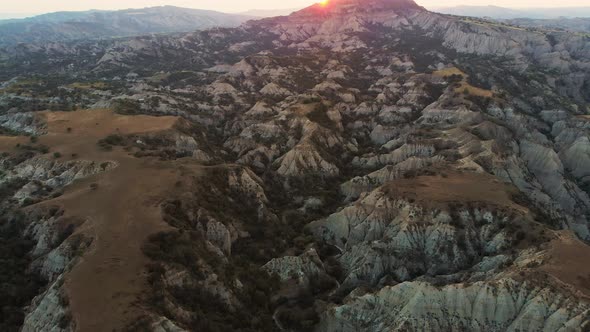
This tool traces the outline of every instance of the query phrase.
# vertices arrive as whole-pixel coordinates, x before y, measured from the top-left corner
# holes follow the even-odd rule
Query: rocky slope
[[[369,294],[352,298],[348,304],[329,309],[320,329],[327,331],[382,331],[385,326],[392,330],[416,330],[425,329],[431,331],[466,330],[477,331],[532,331],[536,330],[565,331],[587,328],[588,306],[563,297],[548,289],[509,279],[500,279],[489,283],[478,282],[468,286],[446,286],[441,289],[427,283],[417,282],[403,283],[393,287],[385,287],[375,294]],[[568,312],[555,309],[569,307]],[[437,317],[447,317],[442,321]]]
[[[288,16],[253,21],[232,29],[214,29],[188,34],[130,38],[113,41],[25,45],[4,49],[0,111],[3,189],[2,206],[8,216],[22,214],[22,234],[32,237],[23,265],[49,282],[26,310],[25,330],[100,330],[101,324],[112,329],[171,331],[193,330],[308,331],[456,330],[497,331],[584,331],[590,327],[587,256],[590,252],[589,133],[590,40],[582,35],[519,28],[428,12],[409,0],[334,0],[326,5],[315,5]],[[68,226],[63,217],[77,216],[74,234],[49,233],[53,225]],[[86,277],[103,287],[100,292],[86,286]],[[122,309],[98,314],[94,308],[111,306]],[[74,112],[38,111],[65,108]],[[117,280],[104,271],[117,271]]]

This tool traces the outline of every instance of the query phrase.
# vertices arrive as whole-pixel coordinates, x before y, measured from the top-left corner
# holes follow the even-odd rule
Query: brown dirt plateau
[[[69,304],[77,331],[121,331],[144,314],[137,301],[148,289],[145,267],[148,262],[141,249],[144,243],[150,235],[171,228],[163,221],[160,205],[164,200],[182,193],[176,183],[202,174],[202,166],[190,160],[160,161],[153,158],[135,158],[118,146],[108,152],[97,145],[98,140],[112,134],[127,134],[159,132],[173,129],[180,119],[176,117],[130,116],[116,114],[109,110],[87,110],[72,112],[43,112],[39,115],[47,120],[47,134],[39,137],[39,143],[50,147],[49,159],[55,151],[63,155],[62,160],[72,160],[115,161],[118,165],[115,169],[80,180],[65,188],[62,196],[39,204],[61,206],[65,212],[65,218],[85,219],[85,223],[75,232],[93,239],[92,245],[79,259],[74,267],[66,274],[65,289],[69,297]],[[0,143],[11,144],[24,138],[3,138]]]
[[[426,206],[446,206],[450,203],[457,203],[461,204],[472,203],[477,203],[504,208],[527,213],[527,209],[515,203],[512,199],[513,195],[518,194],[518,189],[511,185],[504,183],[498,179],[488,174],[470,172],[452,171],[437,175],[425,175],[412,178],[395,180],[390,182],[383,186],[383,190],[390,195],[404,197],[415,200]]]
[[[47,122],[47,135],[39,137],[39,142],[50,147],[51,153],[59,152],[68,159],[72,154],[76,154],[78,158],[89,160],[103,160],[108,154],[97,147],[97,141],[111,134],[118,134],[123,135],[165,131],[173,128],[175,124],[179,122],[181,118],[170,116],[158,117],[142,115],[132,116],[117,114],[110,110],[85,110],[73,112],[42,112],[41,114]]]

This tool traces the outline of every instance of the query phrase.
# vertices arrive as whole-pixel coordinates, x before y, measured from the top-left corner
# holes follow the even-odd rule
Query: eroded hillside
[[[6,330],[41,331],[231,331],[421,331],[471,330],[476,331],[584,331],[590,328],[590,246],[589,150],[590,40],[586,36],[520,28],[430,13],[409,0],[335,0],[326,6],[316,5],[288,16],[254,21],[234,29],[214,29],[190,34],[56,44],[24,44],[1,51],[0,127],[3,247],[15,248],[4,236],[18,234],[9,285],[18,290],[3,297],[13,305],[1,315],[12,318]]]

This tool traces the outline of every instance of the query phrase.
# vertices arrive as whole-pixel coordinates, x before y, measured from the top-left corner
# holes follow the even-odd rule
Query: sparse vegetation
[[[68,87],[75,89],[86,90],[105,90],[108,88],[108,84],[104,82],[86,82],[84,83],[80,82],[71,83]]]
[[[21,144],[17,144],[16,147],[17,148],[21,150],[29,151],[34,152],[38,152],[44,154],[48,153],[50,150],[48,146],[44,145],[33,145]]]
[[[436,71],[432,74],[439,76],[445,77],[449,82],[456,84],[455,92],[461,92],[463,95],[478,98],[490,98],[494,95],[492,91],[480,88],[474,86],[469,83],[469,76],[456,67],[451,67]]]

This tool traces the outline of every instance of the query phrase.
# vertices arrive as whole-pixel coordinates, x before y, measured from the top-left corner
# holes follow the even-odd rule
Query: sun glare
[[[322,0],[318,3],[322,6],[324,6],[328,5],[329,1],[330,0]]]

